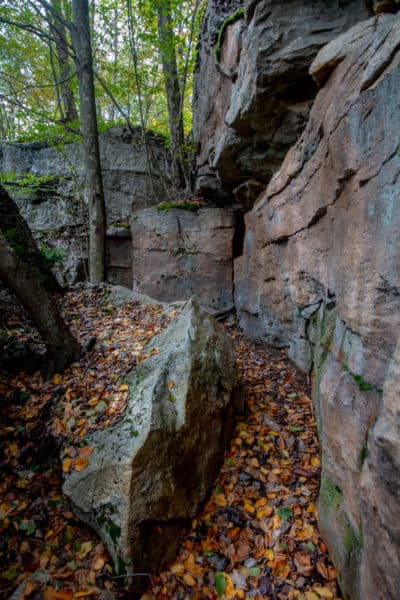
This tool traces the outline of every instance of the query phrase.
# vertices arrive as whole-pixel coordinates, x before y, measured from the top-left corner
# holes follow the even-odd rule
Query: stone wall
[[[20,188],[13,186],[10,191],[40,244],[58,249],[63,257],[63,263],[56,265],[58,276],[64,284],[84,278],[87,267],[87,218],[84,171],[81,145],[77,143],[54,145],[41,142],[37,143],[0,143],[0,172],[5,181],[32,174],[37,177],[40,184],[27,184]],[[129,223],[132,210],[149,206],[165,200],[170,191],[168,175],[170,171],[169,155],[162,138],[151,133],[147,134],[148,145],[152,159],[150,178],[147,158],[141,132],[138,128],[133,134],[127,127],[115,127],[100,134],[100,148],[109,233],[107,243],[108,252],[107,261],[111,283],[131,284],[131,269],[126,267],[131,255]],[[125,246],[122,240],[125,235]]]
[[[317,97],[304,132],[298,143],[290,150],[281,168],[246,219],[244,254],[235,263],[236,304],[241,324],[246,333],[272,344],[289,347],[292,358],[302,369],[313,373],[313,394],[322,449],[322,479],[319,506],[320,525],[339,571],[345,597],[354,600],[398,600],[400,587],[400,536],[396,516],[400,509],[398,469],[400,465],[398,351],[400,321],[400,16],[382,15],[361,23],[322,49],[311,68],[315,80],[322,88]]]
[[[233,283],[232,279],[233,259],[233,245],[235,230],[235,217],[232,211],[221,208],[201,208],[195,212],[178,208],[167,210],[152,208],[136,211],[131,226],[133,249],[133,290],[147,295],[158,300],[168,302],[188,299],[195,294],[202,305],[214,311],[226,311],[233,308]]]
[[[198,152],[197,159],[197,190],[214,201],[228,202],[234,190],[237,201],[242,202],[243,184],[247,195],[247,201],[253,201],[261,191],[257,182],[265,185],[280,166],[288,149],[298,138],[302,131],[317,90],[316,86],[308,72],[309,66],[320,48],[359,21],[368,17],[368,12],[364,0],[334,1],[319,0],[307,3],[302,0],[288,0],[284,2],[273,0],[251,0],[226,2],[219,0],[209,0],[199,46],[199,63],[195,80],[193,133]],[[221,49],[217,58],[214,51],[222,27],[223,33]],[[237,14],[238,19],[225,27],[227,17]]]

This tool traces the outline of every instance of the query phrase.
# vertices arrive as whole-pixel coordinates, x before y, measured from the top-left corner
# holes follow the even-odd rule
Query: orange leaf
[[[73,596],[73,594],[71,590],[64,590],[58,591],[56,590],[52,587],[48,587],[44,590],[43,595],[43,599],[46,600],[72,600]]]
[[[88,464],[89,460],[86,458],[79,457],[75,459],[74,458],[73,465],[74,470],[79,471],[83,470]]]
[[[101,556],[97,556],[91,560],[90,563],[90,568],[96,571],[102,569],[105,563],[105,559]]]
[[[91,455],[93,451],[93,448],[90,446],[84,446],[80,448],[79,447],[78,453],[81,458],[83,457],[87,457]]]
[[[63,461],[62,466],[63,473],[68,473],[70,470],[72,462],[72,460],[71,458],[67,458]]]
[[[36,588],[36,584],[34,581],[30,580],[24,585],[23,596],[24,598],[30,595]]]
[[[73,594],[73,599],[75,600],[75,599],[83,597],[92,595],[99,592],[97,588],[90,588],[89,590],[81,591],[77,592]]]

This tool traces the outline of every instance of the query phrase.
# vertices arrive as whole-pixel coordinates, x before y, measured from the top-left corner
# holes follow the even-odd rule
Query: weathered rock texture
[[[244,4],[239,1],[209,0],[200,41],[199,62],[195,82],[193,134],[198,149],[197,166],[197,187],[199,192],[214,199],[228,200],[233,190],[248,179],[257,180],[265,184],[278,169],[288,149],[298,138],[302,131],[317,89],[308,72],[309,66],[320,48],[353,25],[368,16],[365,0],[333,1],[319,0],[311,2],[292,0],[281,2],[274,0],[245,0],[245,15],[225,28],[219,61],[215,57],[218,34],[226,19]],[[257,197],[257,190],[253,190],[252,202]]]
[[[16,200],[22,213],[40,244],[46,244],[61,251],[64,261],[58,265],[58,276],[63,283],[71,283],[84,278],[87,260],[87,218],[85,194],[85,183],[81,145],[76,143],[52,146],[44,142],[31,144],[11,143],[0,144],[0,172],[5,180],[12,181],[14,176],[28,176],[32,174],[38,178],[49,177],[43,183],[22,188],[13,187],[10,191]],[[134,134],[125,127],[115,127],[100,134],[100,147],[107,215],[107,221],[112,230],[108,240],[108,262],[110,281],[125,285],[131,283],[131,265],[127,268],[128,257],[131,253],[128,227],[132,208],[142,208],[163,201],[167,194],[169,163],[168,153],[161,139],[153,134],[147,133],[149,152],[152,158],[150,179],[147,157],[140,130]],[[123,257],[122,248],[125,244],[127,255]],[[124,226],[126,233],[121,232]]]
[[[165,302],[188,299],[195,293],[202,305],[216,311],[230,310],[233,306],[233,283],[232,279],[233,259],[233,243],[235,231],[235,216],[232,212],[222,208],[202,208],[194,212],[182,209],[161,210],[152,208],[136,211],[131,224],[133,251],[133,290]]]
[[[243,256],[237,259],[235,280],[236,302],[241,324],[246,332],[275,345],[288,346],[293,360],[306,371],[313,367],[314,397],[323,454],[323,470],[319,509],[321,528],[340,572],[343,589],[347,598],[369,600],[398,599],[400,587],[400,534],[396,516],[400,509],[399,474],[399,373],[398,350],[388,371],[399,338],[400,318],[400,16],[382,15],[358,25],[323,49],[310,69],[317,82],[324,86],[318,95],[302,138],[288,154],[280,170],[246,220],[247,229]]]
[[[69,496],[78,515],[97,530],[109,549],[119,572],[157,572],[176,552],[180,531],[189,519],[195,516],[207,494],[219,467],[225,446],[233,430],[234,402],[234,391],[237,379],[235,361],[230,338],[226,332],[192,300],[186,304],[181,313],[152,343],[152,348],[160,350],[128,375],[129,392],[128,403],[121,420],[111,427],[93,434],[85,441],[94,448],[89,463],[84,470],[70,474],[64,483],[64,492]]]

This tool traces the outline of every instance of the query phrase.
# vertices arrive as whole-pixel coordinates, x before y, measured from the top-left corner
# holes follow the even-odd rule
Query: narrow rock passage
[[[284,351],[269,351],[248,341],[232,330],[238,363],[242,373],[245,395],[245,414],[238,418],[235,435],[215,484],[214,490],[202,513],[195,519],[174,563],[158,577],[153,577],[152,589],[143,596],[142,600],[221,598],[284,600],[288,599],[311,600],[338,598],[337,574],[329,559],[326,547],[319,535],[316,510],[320,465],[316,424],[306,381],[289,362]]]

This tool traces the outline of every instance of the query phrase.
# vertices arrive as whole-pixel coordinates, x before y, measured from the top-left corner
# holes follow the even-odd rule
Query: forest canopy
[[[182,101],[180,107],[186,134],[191,128],[192,75],[194,68],[197,38],[204,9],[204,0],[191,0],[183,3],[178,0],[125,0],[92,0],[89,4],[97,115],[99,130],[127,122],[157,131],[169,137],[168,108],[161,56],[174,56]],[[78,110],[79,102],[78,86],[69,31],[62,23],[71,21],[71,0],[3,0],[0,7],[0,138],[4,140],[34,141],[41,139],[74,139],[79,132]],[[167,35],[160,36],[160,8],[167,16]],[[69,102],[63,97],[67,89],[70,97]],[[57,18],[59,13],[64,21]]]

